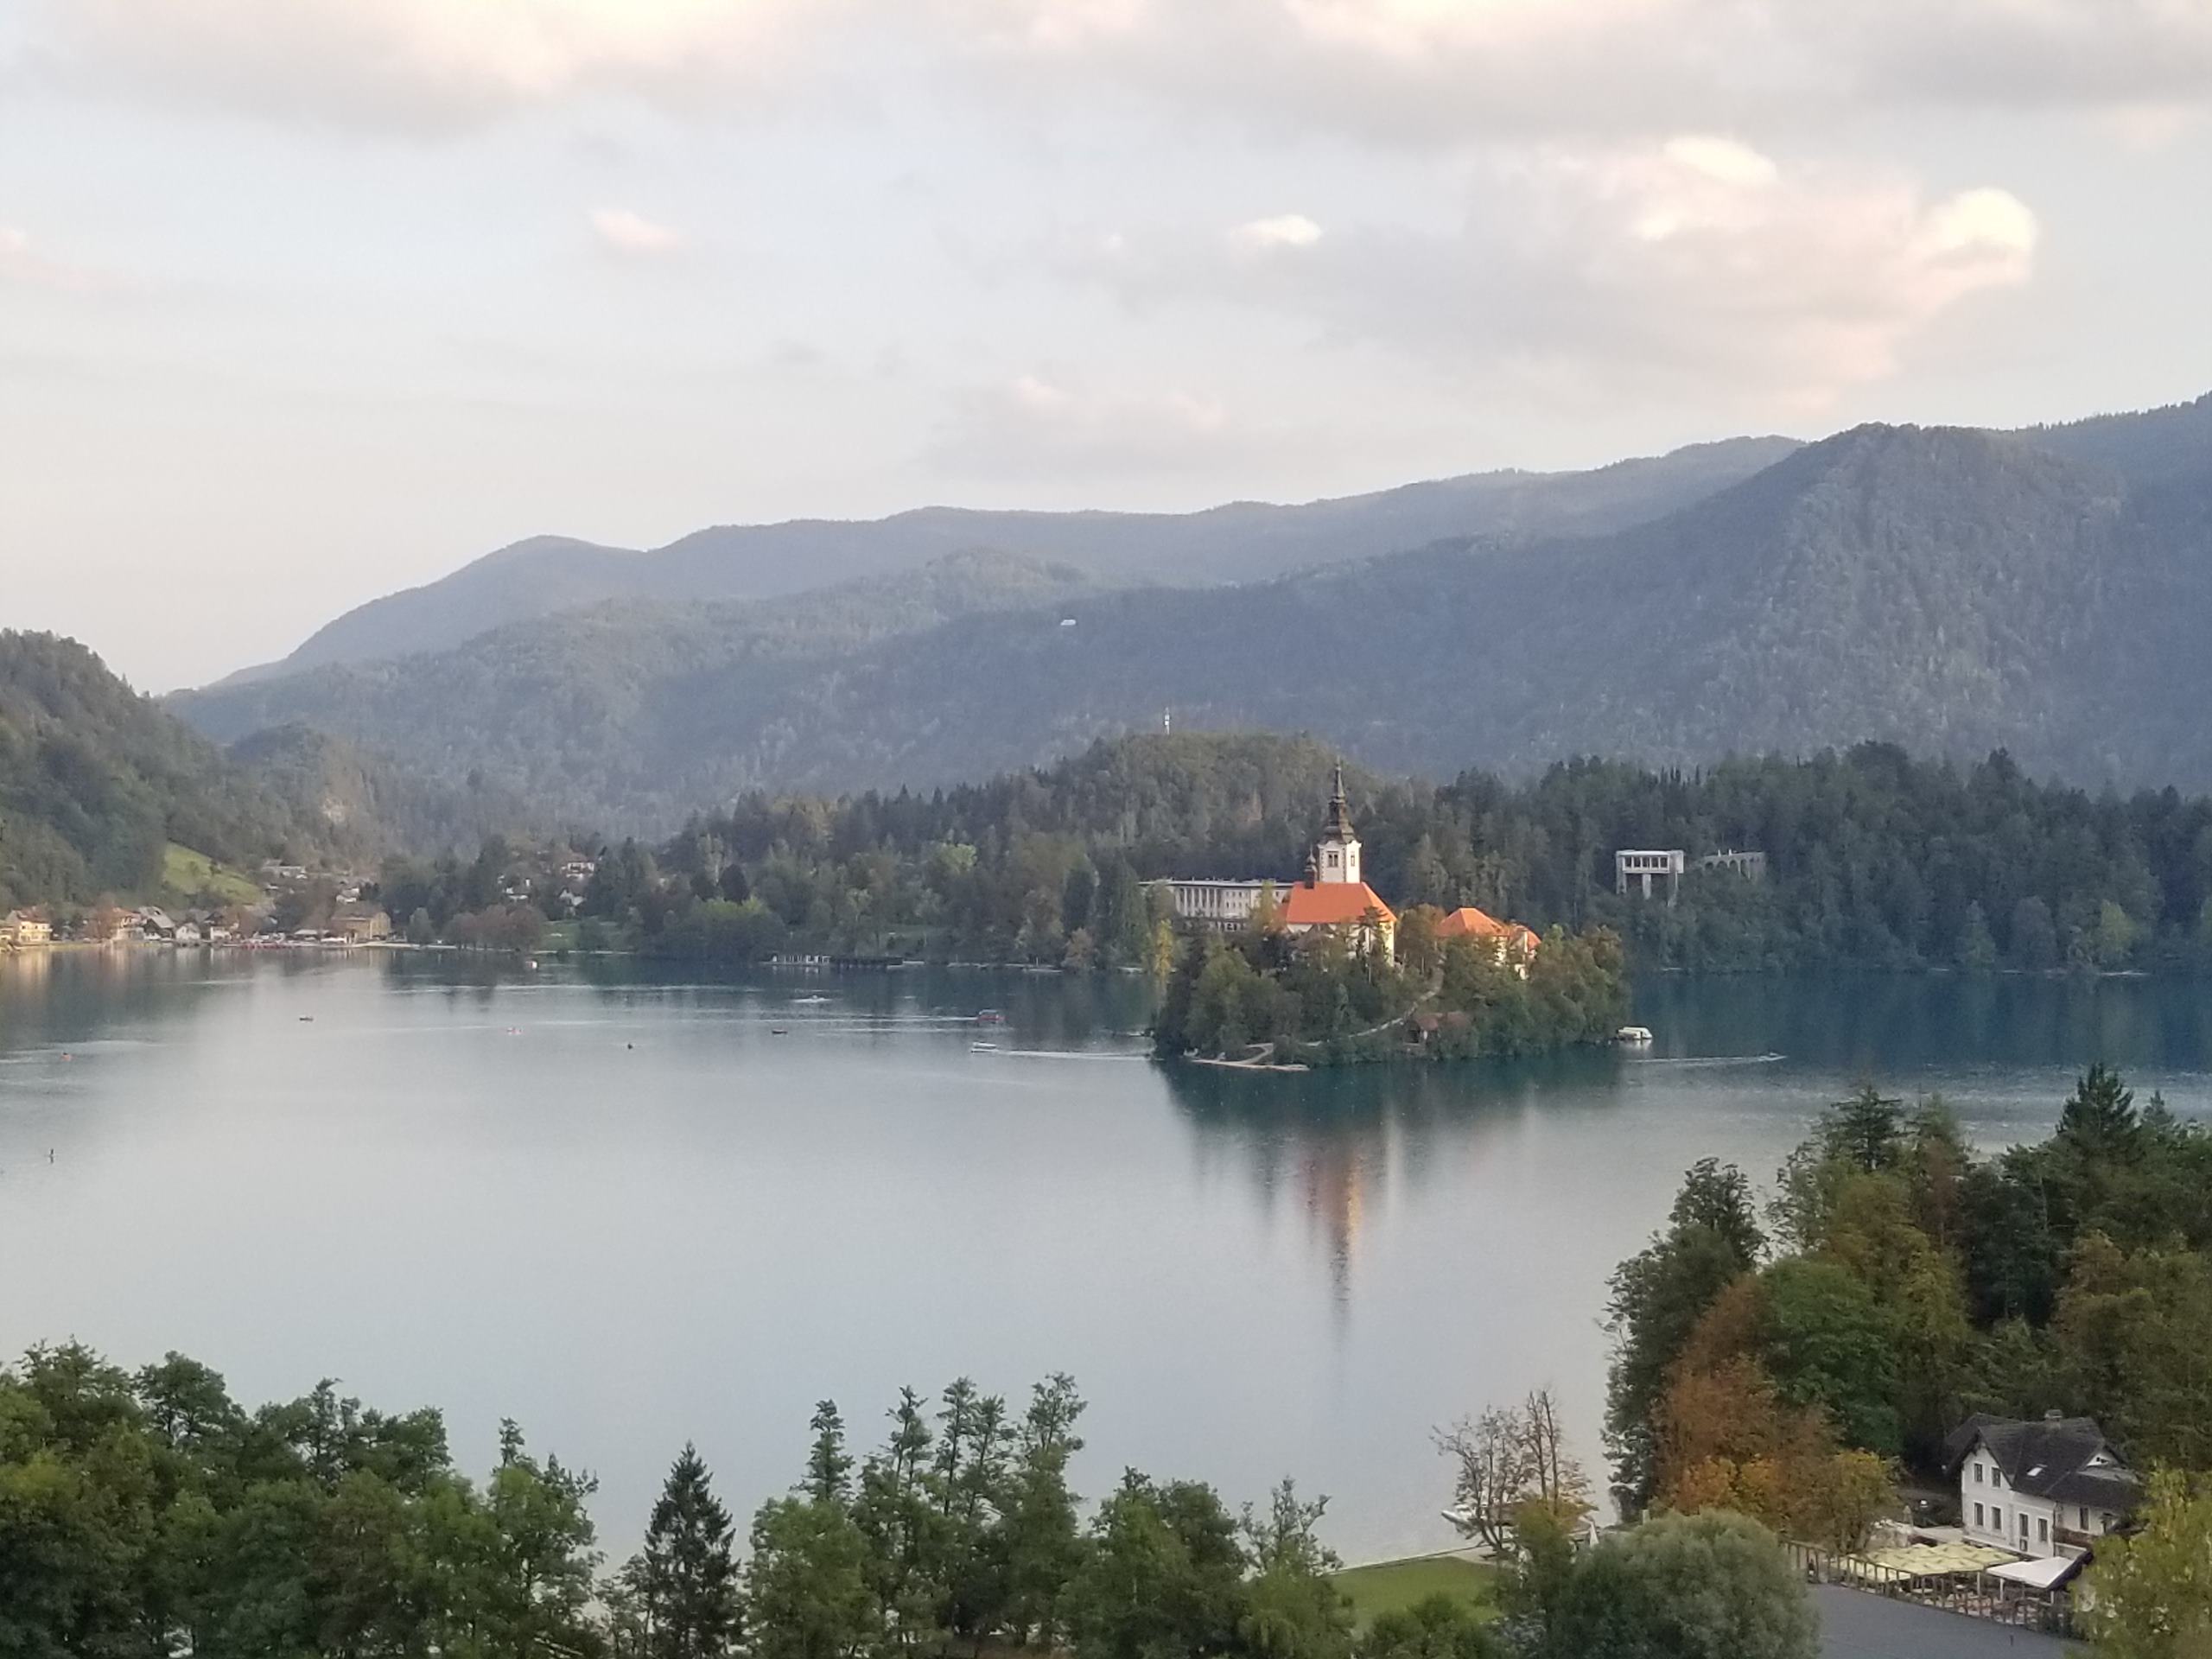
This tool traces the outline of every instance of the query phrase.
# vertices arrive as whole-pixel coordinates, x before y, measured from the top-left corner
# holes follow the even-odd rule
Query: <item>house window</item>
[[[1991,1522],[1991,1529],[2001,1535],[2005,1529],[2005,1522],[2004,1513],[2001,1507],[1993,1506],[1990,1511]]]
[[[1979,1529],[1985,1526],[1985,1506],[1980,1503],[1974,1504],[1974,1524]]]
[[[2038,1516],[2037,1521],[2037,1541],[2041,1543],[2048,1543],[2050,1539],[2049,1521],[2047,1517]]]
[[[1975,1484],[1984,1484],[1985,1475],[1984,1466],[1977,1461],[1973,1466]]]

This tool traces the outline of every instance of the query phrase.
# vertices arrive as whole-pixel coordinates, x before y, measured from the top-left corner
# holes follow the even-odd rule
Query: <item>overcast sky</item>
[[[1185,508],[1236,497],[1302,499],[1498,466],[1574,467],[1750,429],[1816,435],[1869,418],[2007,424],[2180,400],[2212,386],[2212,0],[0,0],[0,624],[74,633],[148,690],[201,681],[283,652],[338,611],[541,531],[647,546],[710,522],[877,514],[921,503]]]

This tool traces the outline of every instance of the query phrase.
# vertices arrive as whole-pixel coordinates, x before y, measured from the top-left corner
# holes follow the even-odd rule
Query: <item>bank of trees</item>
[[[1853,1543],[1885,1507],[1886,1471],[1896,1462],[1932,1471],[1946,1433],[1972,1410],[2033,1418],[2050,1409],[2094,1415],[2139,1467],[2212,1468],[2212,1135],[2152,1100],[2140,1106],[2118,1075],[2099,1065],[2081,1078],[2049,1140],[1986,1159],[1973,1154],[1940,1099],[1910,1106],[1869,1086],[1833,1108],[1781,1170],[1764,1217],[1741,1172],[1708,1161],[1690,1170],[1667,1227],[1613,1276],[1611,1309],[1615,1343],[1608,1427],[1618,1494],[1629,1510],[1728,1507],[1816,1542]]]
[[[836,1405],[822,1403],[793,1487],[759,1505],[743,1536],[696,1450],[686,1446],[672,1464],[637,1555],[607,1573],[588,1509],[593,1480],[529,1451],[513,1424],[503,1427],[498,1465],[480,1481],[455,1471],[435,1411],[387,1415],[321,1385],[304,1399],[246,1410],[209,1369],[176,1356],[130,1375],[74,1345],[35,1349],[0,1377],[0,1650],[16,1659],[917,1659],[994,1649],[1091,1659],[1811,1659],[1811,1615],[1772,1538],[1737,1517],[1669,1518],[1579,1553],[1567,1541],[1567,1504],[1525,1506],[1495,1609],[1440,1598],[1357,1630],[1318,1528],[1325,1507],[1285,1482],[1262,1504],[1232,1511],[1208,1485],[1127,1471],[1088,1507],[1069,1481],[1085,1404],[1067,1376],[1048,1377],[1017,1408],[962,1379],[931,1401],[902,1390],[879,1446],[854,1451]],[[1555,1420],[1538,1460],[1563,1479]]]
[[[1974,970],[2212,967],[2212,801],[2166,791],[2122,798],[2035,783],[2001,753],[1967,768],[1915,760],[1893,746],[1867,745],[1804,760],[1732,760],[1694,773],[1575,760],[1519,785],[1471,772],[1444,786],[1346,773],[1369,880],[1395,908],[1476,906],[1539,929],[1611,927],[1643,967],[1743,972],[1835,963]],[[582,902],[603,940],[697,957],[744,957],[783,947],[1084,965],[1151,966],[1160,951],[1160,909],[1141,884],[1165,875],[1294,879],[1326,806],[1335,755],[1313,741],[1249,734],[1124,737],[1052,766],[947,790],[822,798],[746,796],[657,845],[576,836],[601,866]],[[1751,848],[1768,855],[1766,880],[1692,870],[1674,906],[1613,893],[1613,853],[1624,847]],[[396,923],[423,907],[435,927],[498,900],[475,860],[399,861],[388,874]]]
[[[1357,929],[1323,928],[1299,937],[1284,932],[1264,899],[1251,925],[1230,935],[1196,934],[1183,941],[1155,1025],[1155,1045],[1160,1054],[1240,1058],[1265,1046],[1277,1058],[1334,1065],[1402,1055],[1412,1046],[1434,1058],[1527,1054],[1611,1039],[1626,1012],[1624,960],[1618,940],[1603,929],[1573,937],[1557,928],[1530,958],[1503,953],[1491,941],[1462,938],[1424,954],[1402,947],[1394,963]]]

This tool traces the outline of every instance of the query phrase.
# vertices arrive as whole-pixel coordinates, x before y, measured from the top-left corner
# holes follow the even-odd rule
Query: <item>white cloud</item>
[[[683,250],[686,238],[677,230],[625,208],[598,209],[591,217],[592,228],[602,245],[612,251],[626,256],[642,257],[662,257]]]
[[[741,107],[872,57],[926,79],[956,60],[1007,69],[1012,85],[1052,78],[1055,93],[1109,84],[1141,88],[1205,117],[1225,111],[1289,132],[1326,129],[1417,143],[1542,135],[1657,135],[1691,124],[1826,122],[1843,109],[1910,103],[2168,111],[2212,106],[2212,5],[2202,0],[37,0],[48,42],[86,70],[120,70],[153,85],[276,114],[418,129],[464,125],[563,99],[613,92],[696,112]],[[873,53],[842,50],[854,39],[891,48]]]
[[[1148,307],[1179,297],[1278,309],[1312,321],[1328,339],[1389,346],[1457,373],[1520,375],[1534,385],[1660,398],[1713,391],[1773,409],[1819,409],[1848,388],[1893,375],[1911,340],[1955,303],[2030,279],[2038,231],[2032,212],[2005,190],[1974,189],[1933,200],[1909,181],[1784,166],[1738,142],[1698,135],[1644,147],[1517,151],[1486,170],[1460,230],[1448,234],[1362,226],[1339,227],[1296,260],[1254,262],[1225,255],[1203,234],[1125,235],[1117,257],[1060,261]]]
[[[1101,392],[1066,377],[1031,372],[997,385],[972,389],[957,397],[950,416],[928,451],[927,459],[941,471],[969,477],[1133,477],[1201,472],[1264,448],[1268,436],[1246,429],[1214,398],[1177,387],[1162,392]]]
[[[455,129],[564,99],[607,92],[635,94],[674,106],[707,107],[733,90],[766,85],[794,22],[842,9],[831,0],[43,0],[48,41],[63,62],[81,74],[118,74],[137,84],[276,116],[414,130]]]
[[[0,225],[0,282],[62,294],[80,295],[115,293],[125,285],[113,275],[58,258],[43,251],[21,226]]]
[[[1295,213],[1252,220],[1236,227],[1231,233],[1232,239],[1238,246],[1255,251],[1308,248],[1321,240],[1324,228],[1309,218]]]

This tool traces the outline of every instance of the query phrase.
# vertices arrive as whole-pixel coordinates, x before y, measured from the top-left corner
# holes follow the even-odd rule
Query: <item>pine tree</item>
[[[843,1421],[834,1400],[819,1402],[810,1425],[815,1437],[809,1455],[804,1490],[818,1503],[843,1505],[850,1499],[850,1474],[854,1460],[845,1446]]]
[[[2141,1128],[2132,1091],[2125,1088],[2118,1073],[2100,1063],[2092,1066],[2063,1108],[2057,1136],[2088,1157],[2125,1160],[2140,1149]]]
[[[688,1443],[672,1466],[652,1516],[645,1542],[644,1598],[651,1626],[652,1659],[722,1659],[730,1650],[737,1623],[737,1580],[732,1553],[733,1525],[728,1510],[713,1495],[709,1473],[693,1445]]]

